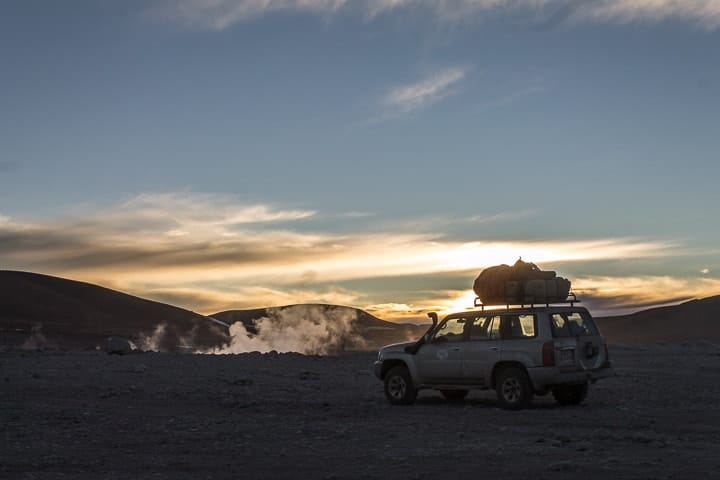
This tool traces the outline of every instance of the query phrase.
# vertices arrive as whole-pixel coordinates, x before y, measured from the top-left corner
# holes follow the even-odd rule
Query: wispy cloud
[[[528,210],[501,212],[488,215],[478,215],[470,217],[466,220],[470,223],[483,224],[507,221],[515,220],[529,217],[538,212],[535,210],[526,209]]]
[[[657,21],[675,18],[689,20],[709,29],[714,29],[720,26],[720,0],[602,0],[578,2],[577,16],[602,21],[630,22],[635,21]]]
[[[360,0],[356,1],[344,0],[158,0],[149,12],[151,16],[203,29],[222,30],[243,21],[267,14],[282,12],[307,13],[326,16],[345,11],[354,12],[371,19],[377,16],[414,9],[426,12],[441,20],[456,21],[491,13],[525,14],[531,19],[559,16],[570,21],[626,22],[643,21],[658,21],[675,18],[690,21],[709,29],[720,27],[720,0],[494,0]]]
[[[190,287],[186,286],[176,287],[154,287],[143,290],[143,296],[159,301],[210,314],[233,309],[248,309],[306,303],[320,303],[351,306],[358,304],[360,293],[336,287],[322,288],[290,288],[286,289],[257,286],[243,286],[235,287],[228,291],[219,290],[206,287]]]
[[[163,0],[156,3],[147,13],[152,17],[163,19],[197,28],[216,30],[223,30],[239,22],[266,14],[278,12],[305,12],[323,15],[332,14],[347,4],[349,0],[167,0]]]
[[[314,216],[316,212],[309,210],[287,209],[279,210],[270,205],[262,204],[243,205],[238,203],[236,199],[229,195],[207,194],[164,193],[162,194],[145,194],[139,195],[122,204],[115,212],[108,212],[108,220],[115,224],[126,222],[140,222],[155,226],[164,222],[170,222],[179,228],[196,231],[209,230],[213,233],[232,234],[232,228],[241,225],[298,220]]]
[[[339,217],[344,218],[360,218],[371,217],[375,215],[375,214],[371,212],[357,211],[352,211],[350,212],[346,212],[338,215]]]
[[[429,77],[417,82],[392,88],[386,95],[383,100],[383,104],[387,107],[404,112],[412,111],[436,101],[446,96],[452,92],[451,87],[464,78],[466,70],[460,67],[452,67],[441,71]]]

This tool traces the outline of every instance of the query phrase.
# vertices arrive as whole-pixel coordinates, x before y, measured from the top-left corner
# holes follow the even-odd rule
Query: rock
[[[128,339],[123,337],[116,337],[112,336],[107,338],[105,347],[105,351],[109,354],[113,354],[122,355],[131,353],[135,348],[134,344]]]

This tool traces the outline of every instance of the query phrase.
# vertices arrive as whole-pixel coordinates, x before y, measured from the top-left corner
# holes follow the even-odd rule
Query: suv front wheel
[[[405,405],[412,404],[415,400],[417,395],[417,391],[407,368],[403,366],[396,366],[391,369],[384,378],[384,388],[386,397],[391,404],[396,405]]]
[[[511,367],[503,370],[499,373],[496,384],[496,390],[499,402],[502,408],[515,410],[527,408],[531,403],[533,395],[533,390],[526,372],[522,368]]]

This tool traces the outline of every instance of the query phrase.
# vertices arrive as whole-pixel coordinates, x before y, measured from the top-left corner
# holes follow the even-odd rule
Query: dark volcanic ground
[[[720,349],[716,346],[657,346],[610,349],[618,375],[593,386],[584,406],[558,408],[550,397],[536,398],[532,409],[515,413],[497,409],[493,392],[473,392],[462,405],[447,404],[439,395],[426,391],[412,407],[392,407],[384,400],[381,383],[371,375],[372,353],[335,357],[306,357],[294,354],[212,356],[151,353],[112,357],[101,353],[49,353],[13,351],[0,353],[0,479],[59,478],[87,479],[108,478],[198,479],[209,478],[375,478],[406,479],[459,478],[611,478],[616,479],[717,477],[720,466]]]

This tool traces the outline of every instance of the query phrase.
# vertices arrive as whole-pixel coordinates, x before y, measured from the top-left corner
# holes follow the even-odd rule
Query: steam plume
[[[337,353],[348,348],[359,348],[364,346],[364,339],[356,332],[357,313],[352,309],[340,307],[299,305],[275,310],[269,310],[266,316],[255,320],[256,335],[249,333],[242,322],[236,322],[230,326],[231,342],[221,347],[204,353],[226,354],[230,353],[259,352],[296,352],[304,354],[324,355]]]
[[[162,350],[161,346],[163,342],[166,332],[167,325],[163,323],[157,326],[152,335],[141,334],[139,340],[139,346],[142,351],[160,351]]]

